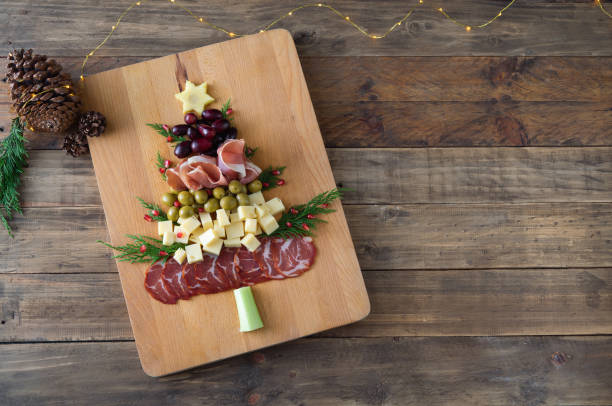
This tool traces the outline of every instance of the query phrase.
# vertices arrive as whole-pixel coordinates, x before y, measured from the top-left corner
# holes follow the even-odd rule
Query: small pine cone
[[[89,111],[81,115],[78,124],[78,134],[84,137],[98,137],[105,131],[106,121],[105,117],[101,113],[93,111]]]
[[[69,154],[75,157],[85,154],[89,153],[89,148],[87,138],[77,133],[72,133],[67,135],[64,139],[63,149]]]

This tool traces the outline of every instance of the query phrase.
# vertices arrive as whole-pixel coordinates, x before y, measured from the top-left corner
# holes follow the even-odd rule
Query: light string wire
[[[595,2],[596,4],[605,15],[612,19],[612,14],[605,9],[601,1],[602,0],[595,0]]]

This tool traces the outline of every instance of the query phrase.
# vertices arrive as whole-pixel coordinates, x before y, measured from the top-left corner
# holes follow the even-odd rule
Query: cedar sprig
[[[279,227],[270,236],[280,237],[286,239],[291,237],[308,236],[312,236],[314,230],[319,223],[326,223],[326,221],[317,217],[318,215],[331,213],[337,211],[328,207],[329,204],[335,200],[342,198],[342,194],[346,189],[335,188],[331,190],[320,194],[316,196],[307,203],[302,205],[292,207],[282,215],[279,221]]]
[[[231,98],[227,98],[229,99],[222,105],[221,111],[223,118],[231,122],[233,122],[233,118],[229,116],[232,114],[231,107]]]
[[[134,241],[122,246],[114,246],[98,239],[98,242],[120,253],[112,257],[122,262],[139,263],[153,263],[159,260],[164,262],[180,248],[185,248],[185,244],[179,243],[175,243],[169,246],[162,245],[162,241],[151,237],[139,235],[126,235]],[[141,250],[144,245],[145,248],[142,252]]]
[[[153,220],[157,222],[162,221],[167,221],[168,219],[166,215],[161,208],[161,207],[155,204],[146,202],[142,198],[138,197],[137,198],[137,199],[143,207],[149,210],[148,214],[151,218]],[[159,214],[154,214],[156,212]]]
[[[189,140],[186,137],[173,135],[170,129],[166,129],[165,130],[164,125],[157,123],[147,123],[146,125],[152,128],[159,134],[163,136],[167,139],[170,137],[170,141],[168,142],[181,142]]]
[[[284,180],[279,177],[283,172],[286,167],[274,167],[270,166],[263,170],[257,178],[262,182],[262,190],[267,190],[275,188],[280,185],[284,184]]]
[[[251,159],[255,154],[259,148],[258,147],[254,148],[252,148],[245,144],[244,152],[246,157],[246,158]]]
[[[26,140],[23,135],[23,124],[19,118],[14,118],[12,122],[9,135],[0,145],[0,221],[7,231],[10,237],[14,237],[8,221],[12,219],[14,213],[22,214],[22,209],[19,200],[19,194],[18,189],[21,182],[20,176],[27,163],[28,154],[25,148],[25,144]]]
[[[166,171],[165,161],[161,156],[160,152],[158,150],[156,161],[156,165],[159,170],[161,174],[162,179],[165,181],[167,180]]]

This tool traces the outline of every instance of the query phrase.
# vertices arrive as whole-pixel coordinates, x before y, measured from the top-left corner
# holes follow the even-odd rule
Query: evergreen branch
[[[280,226],[270,235],[287,239],[287,238],[303,236],[312,236],[317,224],[326,223],[326,221],[315,216],[331,213],[337,210],[328,208],[328,205],[335,200],[342,198],[342,193],[348,189],[335,188],[331,190],[320,194],[316,196],[307,203],[293,207],[283,214],[278,222]]]
[[[9,236],[14,237],[9,222],[15,213],[22,214],[22,210],[19,200],[19,194],[18,189],[21,182],[20,176],[23,172],[28,156],[25,146],[25,139],[23,135],[23,123],[16,117],[12,122],[9,135],[0,145],[0,221],[8,232]]]
[[[268,168],[264,169],[258,177],[258,178],[262,183],[262,191],[268,190],[274,188],[283,184],[285,182],[279,176],[281,175],[286,167],[282,166],[283,167],[275,167],[269,166]]]
[[[168,219],[166,215],[161,208],[161,207],[155,204],[146,202],[141,198],[137,196],[137,199],[143,207],[149,210],[148,214],[152,220],[159,222],[160,221],[167,221]]]
[[[248,147],[245,143],[245,147],[244,151],[246,158],[250,159],[254,156],[256,152],[259,148],[258,147],[254,148],[252,148]]]
[[[171,132],[169,128],[168,129],[164,128],[164,125],[157,123],[147,123],[146,125],[152,128],[159,134],[163,136],[168,140],[170,141],[167,142],[180,142],[189,140],[185,137],[181,136],[176,136]]]
[[[161,176],[164,181],[167,181],[167,177],[165,172],[167,168],[166,168],[164,160],[161,156],[160,152],[158,150],[157,154],[156,163],[157,168],[160,170]]]
[[[185,244],[179,243],[175,243],[169,246],[163,245],[161,240],[150,237],[139,235],[126,235],[134,241],[121,246],[114,246],[100,240],[96,241],[120,253],[112,257],[116,259],[120,262],[141,263],[153,263],[160,260],[165,261],[180,248],[185,248]]]
[[[228,120],[232,120],[229,117],[228,110],[230,110],[231,98],[228,98],[228,99],[223,105],[221,109],[221,113],[222,113],[224,119]]]

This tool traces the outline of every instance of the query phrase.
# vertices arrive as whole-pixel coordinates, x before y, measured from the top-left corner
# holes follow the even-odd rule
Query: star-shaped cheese
[[[204,110],[205,106],[213,102],[214,100],[211,96],[207,94],[207,81],[197,86],[193,83],[187,80],[185,86],[185,88],[182,92],[175,94],[175,97],[183,103],[183,115],[189,112],[193,112],[200,114]]]

